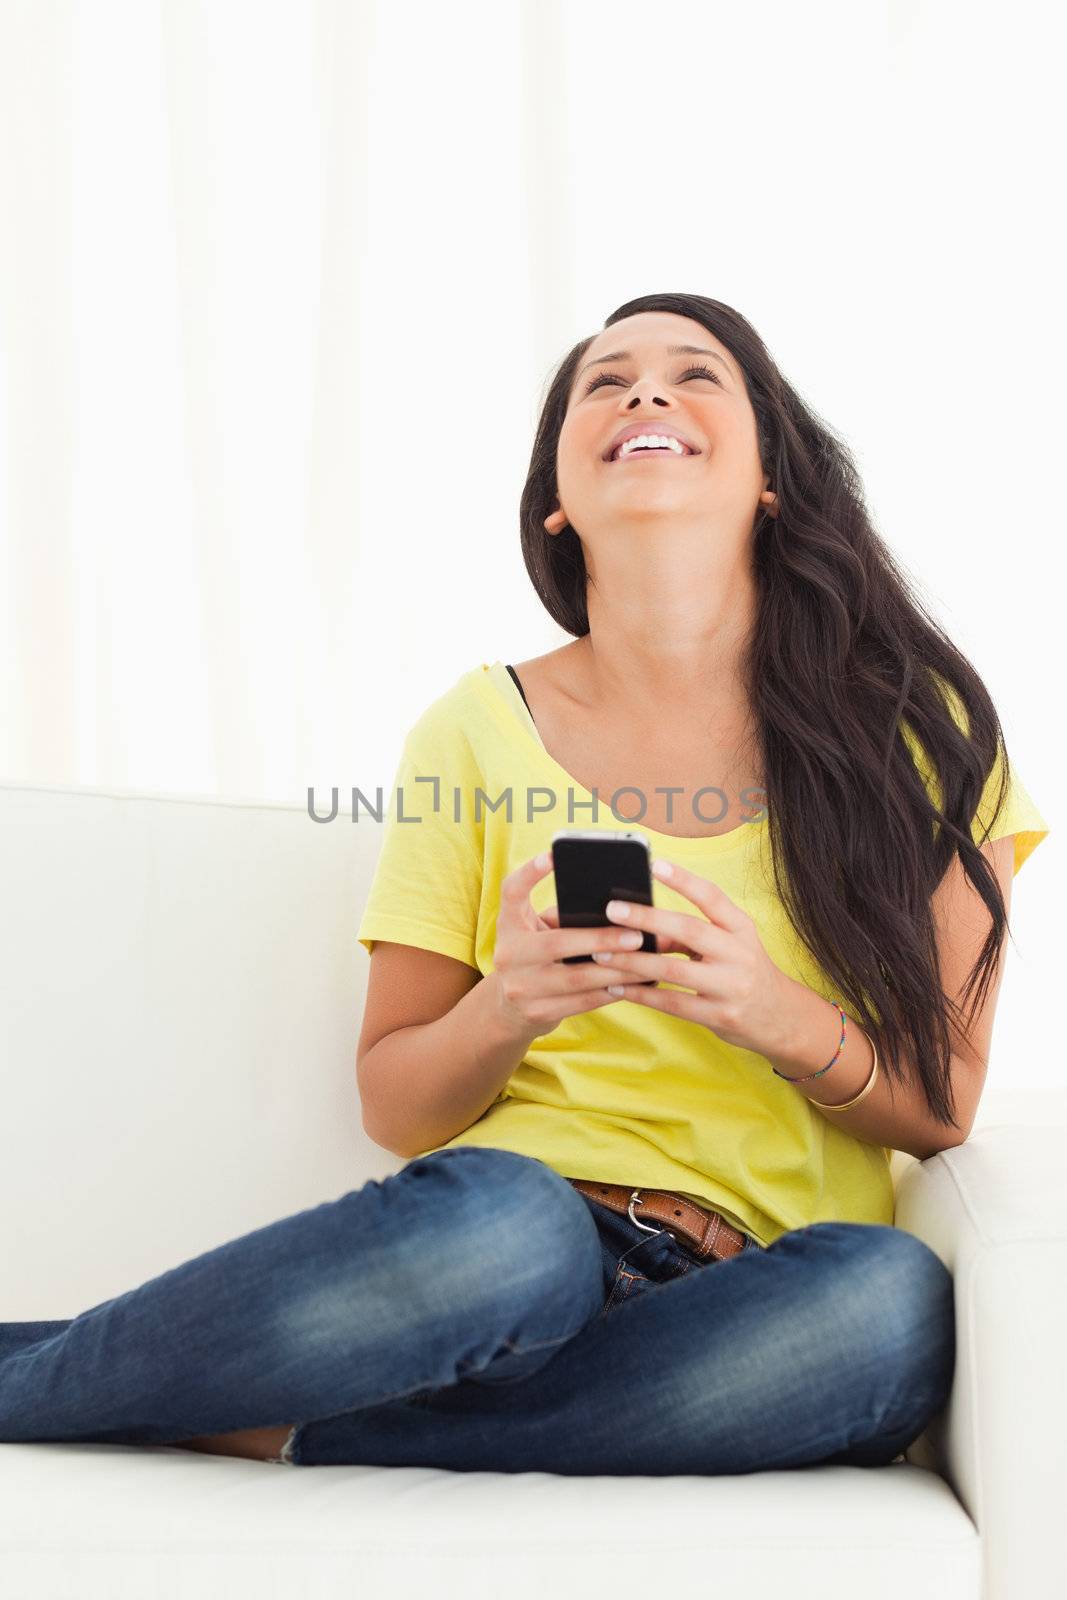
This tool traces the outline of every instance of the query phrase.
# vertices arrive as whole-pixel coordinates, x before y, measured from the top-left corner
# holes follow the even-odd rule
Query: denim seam
[[[448,1384],[442,1385],[422,1383],[411,1389],[370,1402],[368,1408],[381,1406],[416,1396],[424,1392],[431,1392],[441,1387],[453,1387]],[[569,1334],[562,1337],[541,1341],[519,1348],[511,1341],[504,1341],[504,1349],[509,1353],[522,1355],[568,1342],[577,1334]],[[300,1465],[292,1459],[297,1432],[309,1424],[301,1423],[293,1426],[279,1456],[266,1458],[272,1462],[280,1464]],[[457,1381],[463,1381],[472,1375],[469,1369]],[[313,1420],[332,1420],[332,1416],[325,1419],[308,1419]],[[357,1406],[356,1411],[366,1408]]]
[[[646,1275],[636,1271],[631,1273],[621,1266],[618,1269],[604,1309],[608,1309],[625,1301],[632,1292],[634,1283],[640,1279],[648,1281]],[[625,1281],[625,1287],[621,1286]]]
[[[519,1346],[509,1340],[503,1341],[503,1348],[506,1352],[523,1355],[529,1353],[556,1345],[565,1343],[576,1336],[583,1329],[579,1328],[576,1332],[562,1336]]]
[[[293,1464],[291,1454],[294,1444],[296,1432],[316,1421],[331,1421],[337,1417],[375,1407],[387,1405],[399,1400],[404,1400],[425,1390],[443,1387],[428,1381],[424,1381],[406,1390],[382,1397],[345,1411],[328,1414],[321,1418],[311,1418],[294,1425],[284,1445],[280,1456],[265,1458],[273,1462],[287,1458],[287,1464]],[[219,1432],[236,1431],[235,1429],[223,1429]]]
[[[620,1268],[616,1276],[615,1284],[612,1286],[617,1288],[623,1280],[630,1286],[638,1280],[646,1277],[645,1274],[638,1272],[630,1272],[623,1268]],[[630,1292],[628,1287],[626,1292]]]
[[[851,1440],[842,1446],[830,1435],[824,1432],[800,1448],[806,1452],[813,1449],[820,1450],[825,1454],[828,1447],[837,1444],[837,1449],[830,1452],[848,1451],[860,1446],[876,1446],[880,1440],[900,1432],[905,1423],[899,1421],[894,1425],[886,1425],[885,1414],[871,1434],[859,1440]],[[923,1433],[938,1412],[933,1412],[917,1429],[906,1449]],[[924,1400],[919,1403],[918,1409],[925,1413],[937,1397],[933,1392],[926,1391]],[[760,1467],[761,1471],[777,1470],[780,1458],[772,1458]],[[790,1454],[795,1456],[796,1446]]]

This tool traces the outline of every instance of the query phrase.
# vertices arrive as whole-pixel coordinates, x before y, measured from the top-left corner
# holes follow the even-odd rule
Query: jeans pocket
[[[634,1293],[639,1293],[650,1283],[647,1275],[624,1263],[620,1262],[616,1272],[615,1280],[600,1315],[605,1315]]]

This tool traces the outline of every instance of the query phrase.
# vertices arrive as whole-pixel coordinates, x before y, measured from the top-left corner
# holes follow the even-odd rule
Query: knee
[[[601,1250],[598,1231],[586,1202],[567,1180],[539,1159],[496,1147],[459,1146],[431,1154],[426,1161],[450,1160],[450,1176],[456,1179],[453,1240],[458,1260],[467,1258],[482,1275],[492,1266],[509,1279],[543,1272],[548,1278],[565,1279],[588,1273],[600,1282]]]
[[[497,1305],[571,1306],[583,1282],[599,1306],[602,1287],[599,1235],[585,1202],[566,1180],[540,1160],[493,1147],[456,1146],[419,1157],[375,1188],[374,1208],[361,1208],[362,1191],[354,1191],[322,1209],[329,1243],[298,1272],[262,1338],[276,1341],[277,1360],[285,1362],[291,1353],[343,1344],[363,1328],[440,1327],[444,1313],[456,1307],[466,1320],[487,1321]],[[418,1203],[398,1210],[390,1197],[396,1185],[418,1185]]]
[[[825,1230],[839,1257],[839,1271],[830,1274],[826,1284],[846,1339],[861,1340],[868,1358],[888,1372],[894,1371],[923,1388],[948,1387],[955,1358],[954,1282],[951,1273],[934,1251],[916,1236],[895,1226],[876,1224],[828,1223],[816,1225],[812,1232]]]
[[[901,1334],[914,1333],[932,1319],[939,1320],[954,1309],[954,1286],[952,1274],[933,1250],[915,1235],[893,1225],[851,1225],[861,1228],[864,1236],[856,1241],[857,1255],[864,1265],[862,1276],[869,1297],[880,1310],[884,1320],[895,1320]]]

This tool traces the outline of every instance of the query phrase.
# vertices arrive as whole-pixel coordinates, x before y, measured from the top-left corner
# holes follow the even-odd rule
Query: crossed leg
[[[947,1401],[956,1353],[952,1276],[928,1246],[895,1226],[826,1222],[785,1233],[773,1246],[632,1292],[614,1309],[591,1320],[532,1376],[504,1378],[488,1369],[439,1388],[306,1422],[295,1435],[290,1465],[432,1465],[454,1470],[591,1474],[739,1474],[822,1462],[870,1466],[890,1464]]]

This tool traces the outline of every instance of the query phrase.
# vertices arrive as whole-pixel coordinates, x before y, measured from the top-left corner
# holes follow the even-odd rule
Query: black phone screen
[[[621,899],[651,906],[653,901],[648,845],[640,840],[606,834],[602,837],[556,835],[552,843],[552,857],[560,927],[584,927],[623,926],[606,917],[605,906],[610,899]],[[642,929],[642,950],[655,953],[657,947],[655,935]],[[592,961],[591,953],[562,957],[565,963]]]

